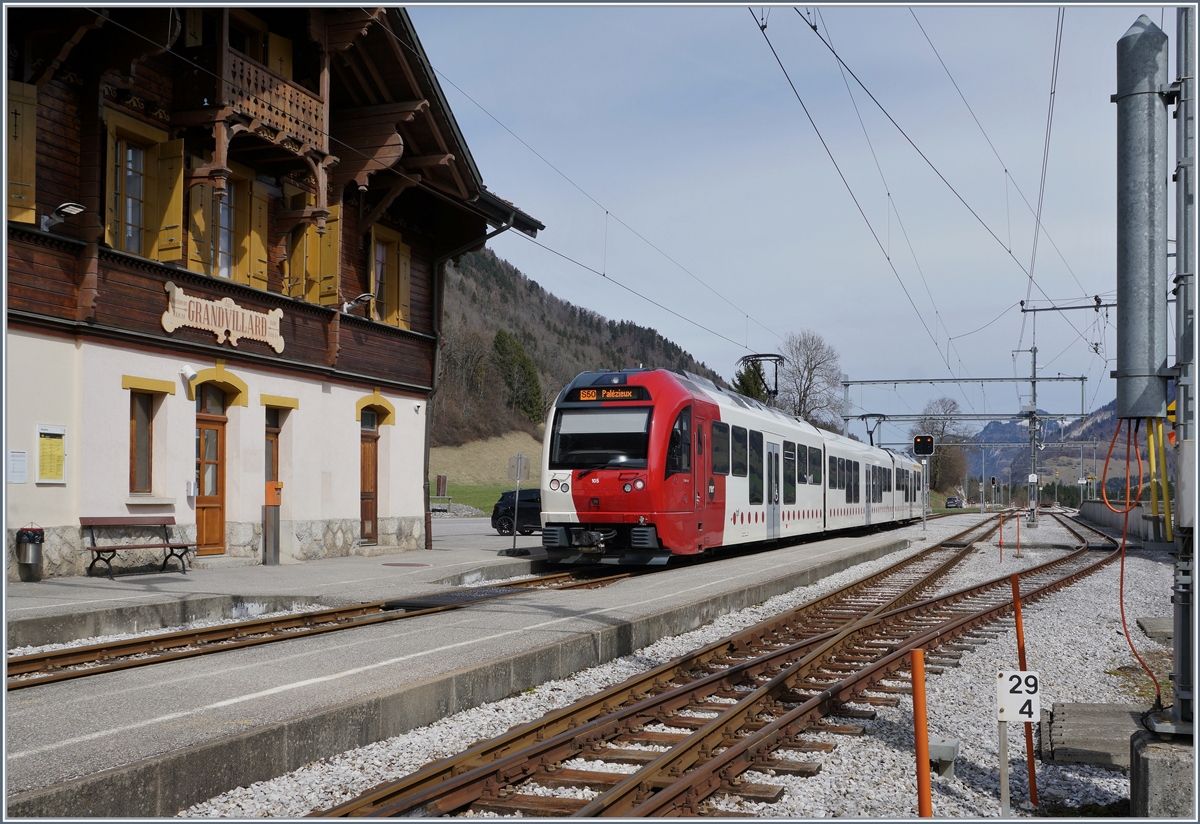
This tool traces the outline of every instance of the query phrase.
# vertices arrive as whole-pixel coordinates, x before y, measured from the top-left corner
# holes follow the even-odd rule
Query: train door
[[[665,501],[668,510],[677,512],[692,511],[695,507],[692,467],[692,406],[687,406],[678,415],[672,427],[668,445],[665,476]]]
[[[709,449],[706,443],[706,419],[697,417],[693,421],[693,429],[695,437],[695,451],[693,471],[693,486],[698,539],[702,550],[708,542],[705,530],[705,512],[709,502],[709,497],[716,490],[710,474],[710,466]],[[711,491],[705,487],[712,485]]]
[[[780,513],[780,444],[767,442],[766,447],[767,458],[765,509],[767,528],[767,540],[779,539],[781,518]]]
[[[864,509],[865,523],[870,526],[873,522],[873,509],[875,486],[877,467],[869,464],[864,464],[865,474],[864,484],[865,488],[864,503]]]

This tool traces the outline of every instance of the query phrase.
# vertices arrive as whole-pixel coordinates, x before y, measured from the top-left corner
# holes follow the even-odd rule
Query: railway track
[[[864,580],[613,687],[597,695],[368,792],[351,801],[312,815],[321,817],[442,815],[463,811],[579,817],[725,814],[708,806],[713,794],[724,793],[758,801],[773,801],[783,793],[781,787],[741,780],[746,770],[808,776],[820,766],[775,755],[776,751],[828,750],[832,746],[806,739],[806,731],[858,734],[862,728],[823,720],[872,717],[874,711],[847,706],[896,705],[898,693],[909,691],[906,672],[911,649],[927,648],[928,673],[995,635],[987,627],[1012,611],[1009,576],[933,598],[937,582],[996,527],[989,521]],[[1096,558],[1077,523],[1063,523],[1081,541],[1080,549],[1021,573],[1023,600],[1039,599],[1113,560],[1115,551]],[[629,775],[588,767],[594,761],[628,765]],[[575,798],[553,795],[561,788],[573,788]]]
[[[607,575],[608,567],[596,566],[549,573],[498,585],[483,585],[469,588],[276,617],[228,623],[212,627],[157,634],[11,657],[6,659],[6,690],[13,690],[182,659],[443,612],[536,588],[572,589],[602,587],[636,575],[656,574],[664,570],[633,570]]]
[[[451,602],[422,608],[404,608],[403,602],[394,599],[275,617],[236,622],[206,628],[192,629],[10,657],[6,661],[7,690],[13,690],[109,672],[337,631],[349,628],[368,626],[456,609],[536,588],[570,589],[606,586],[634,575],[653,573],[633,571],[612,575],[597,575],[599,570],[589,568],[548,574],[497,585],[486,585],[451,591]],[[409,603],[432,599],[441,593],[408,599]]]

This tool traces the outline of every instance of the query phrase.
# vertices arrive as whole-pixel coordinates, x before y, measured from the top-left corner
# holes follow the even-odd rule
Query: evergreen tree
[[[733,388],[735,392],[759,401],[765,404],[769,402],[769,396],[768,387],[761,361],[752,361],[736,372],[734,378]]]
[[[544,413],[542,389],[535,364],[518,339],[505,330],[500,328],[493,339],[492,363],[504,386],[507,407],[515,410],[532,422],[537,423],[541,421]]]

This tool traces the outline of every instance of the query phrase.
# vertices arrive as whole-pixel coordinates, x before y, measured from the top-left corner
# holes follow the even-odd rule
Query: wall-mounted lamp
[[[342,308],[342,313],[349,313],[351,309],[354,305],[367,300],[374,299],[376,296],[372,293],[363,293],[348,302],[343,303]]]
[[[76,215],[85,211],[85,207],[82,204],[74,202],[66,202],[56,207],[50,215],[43,215],[41,219],[41,230],[48,232],[52,227],[64,222],[66,217]]]
[[[421,403],[417,402],[414,402],[413,407],[415,413],[419,414],[421,410]]]
[[[189,365],[186,364],[181,367],[180,373],[186,382],[190,384],[197,379],[198,375],[196,371]]]

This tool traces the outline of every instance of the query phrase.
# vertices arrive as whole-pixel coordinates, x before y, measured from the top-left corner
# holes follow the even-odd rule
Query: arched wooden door
[[[196,499],[197,555],[223,554],[225,550],[225,427],[227,420],[225,413],[225,393],[214,384],[203,384],[196,388]]]

